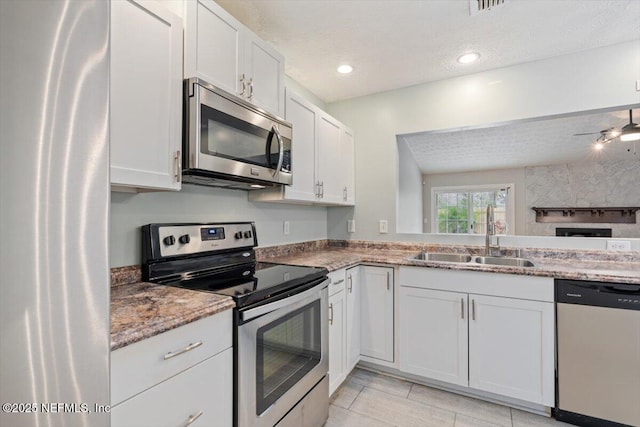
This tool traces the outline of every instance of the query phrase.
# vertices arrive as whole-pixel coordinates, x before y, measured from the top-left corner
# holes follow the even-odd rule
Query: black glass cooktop
[[[255,305],[268,299],[273,300],[301,290],[314,284],[328,274],[325,268],[297,266],[261,262],[243,264],[201,275],[193,275],[185,274],[179,279],[168,281],[163,284],[194,290],[205,291],[233,297],[238,307],[242,308]]]

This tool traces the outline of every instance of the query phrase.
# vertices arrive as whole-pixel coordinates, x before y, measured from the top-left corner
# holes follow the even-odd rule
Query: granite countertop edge
[[[531,276],[550,277],[561,279],[599,281],[633,284],[640,284],[640,263],[622,262],[605,262],[566,260],[555,260],[531,258],[535,267],[519,267],[479,264],[471,262],[464,263],[410,260],[415,255],[415,251],[366,251],[361,251],[350,249],[335,248],[318,251],[312,254],[299,254],[280,256],[264,259],[264,261],[303,265],[320,267],[324,267],[331,271],[347,268],[360,264],[385,264],[395,266],[411,266],[466,271],[473,271]]]
[[[234,308],[236,304],[231,297],[197,291],[193,291],[145,282],[139,282],[126,285],[111,286],[111,316],[110,349],[113,351],[196,321]]]
[[[382,264],[394,266],[411,266],[466,271],[473,271],[566,279],[640,284],[640,263],[629,262],[564,260],[541,258],[531,258],[535,267],[515,267],[477,264],[410,260],[416,254],[415,250],[390,250],[343,248],[323,248],[315,250],[261,258],[260,261],[326,268],[329,272],[362,264]],[[134,279],[134,283],[115,283],[111,289],[111,351],[116,350],[200,319],[234,308],[235,304],[231,297],[143,282],[139,282],[140,276],[135,267],[124,267],[121,271]]]

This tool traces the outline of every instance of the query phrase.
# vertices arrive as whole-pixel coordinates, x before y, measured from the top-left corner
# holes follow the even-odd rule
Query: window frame
[[[515,228],[515,183],[507,183],[505,184],[486,184],[474,185],[452,186],[446,186],[432,187],[430,196],[431,214],[431,222],[430,229],[432,234],[455,235],[482,235],[474,233],[442,233],[438,232],[437,211],[437,202],[436,197],[438,193],[455,192],[465,192],[469,193],[505,189],[506,187],[508,194],[506,208],[506,218],[507,222],[506,233],[501,235],[513,235]]]

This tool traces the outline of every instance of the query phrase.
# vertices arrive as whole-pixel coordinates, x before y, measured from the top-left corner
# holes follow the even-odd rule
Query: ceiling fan
[[[595,149],[602,149],[604,145],[609,143],[620,136],[620,141],[635,141],[640,139],[640,126],[634,123],[632,117],[632,111],[630,108],[629,113],[629,123],[618,130],[617,128],[613,127],[595,132],[574,134],[574,136],[591,135],[600,135],[594,142]]]
[[[607,129],[601,130],[598,132],[582,133],[574,134],[574,136],[595,135],[600,135],[594,142],[594,144],[605,144],[609,143],[619,136],[620,136],[621,132],[614,127],[612,127]]]

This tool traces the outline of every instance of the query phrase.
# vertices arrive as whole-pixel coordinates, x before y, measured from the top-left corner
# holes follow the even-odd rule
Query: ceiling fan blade
[[[573,136],[577,136],[590,135],[602,134],[602,132],[593,132],[589,133],[578,133],[573,135]]]

